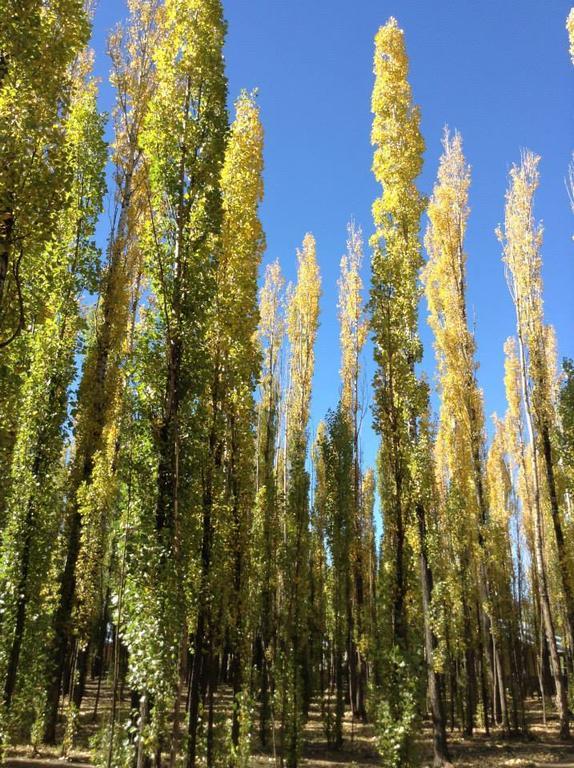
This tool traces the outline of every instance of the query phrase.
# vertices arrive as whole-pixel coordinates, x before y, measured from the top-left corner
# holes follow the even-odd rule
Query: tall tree
[[[166,0],[160,16],[160,39],[153,52],[156,87],[149,104],[141,144],[150,179],[145,233],[142,240],[146,253],[146,277],[149,296],[138,340],[138,403],[146,455],[138,474],[138,528],[127,590],[129,601],[125,636],[130,652],[130,679],[139,708],[138,764],[143,764],[149,754],[161,749],[167,734],[167,710],[173,706],[179,672],[177,661],[183,636],[197,617],[189,707],[188,765],[194,765],[204,629],[201,610],[195,608],[205,600],[204,586],[190,576],[209,567],[211,529],[210,466],[202,462],[207,434],[207,390],[211,376],[207,334],[209,308],[214,296],[222,213],[220,183],[227,128],[226,89],[222,51],[226,28],[219,0]]]
[[[419,296],[418,276],[422,261],[419,231],[424,199],[415,185],[422,168],[424,144],[420,131],[420,112],[413,104],[408,78],[408,63],[403,32],[392,17],[378,32],[375,39],[372,142],[375,146],[373,172],[383,192],[372,207],[376,231],[371,240],[373,250],[370,306],[376,368],[374,380],[374,425],[381,438],[379,461],[381,503],[383,515],[383,538],[381,556],[384,634],[385,640],[382,662],[382,701],[379,712],[381,748],[391,765],[407,764],[411,759],[412,729],[416,708],[415,649],[410,644],[407,600],[413,577],[413,558],[407,533],[414,524],[417,495],[413,474],[413,461],[418,439],[419,422],[426,409],[427,387],[416,377],[415,366],[422,356],[422,347],[417,332],[417,320]]]
[[[349,652],[357,652],[351,642],[353,597],[354,577],[356,573],[353,562],[353,552],[356,548],[354,497],[351,491],[353,487],[353,442],[351,428],[348,417],[340,405],[337,411],[328,414],[325,426],[317,442],[321,470],[316,475],[322,482],[317,494],[317,501],[324,524],[330,562],[330,597],[332,621],[332,639],[335,691],[335,714],[332,737],[335,748],[341,748],[343,741],[343,722],[345,707],[345,658]],[[349,659],[349,683],[353,684]]]
[[[440,559],[437,553],[440,549],[439,538],[440,527],[437,523],[439,502],[436,485],[433,456],[432,433],[429,421],[430,408],[427,404],[427,411],[422,416],[419,423],[419,431],[413,465],[414,466],[413,479],[416,485],[417,498],[415,507],[417,536],[416,541],[419,563],[425,656],[427,676],[427,691],[433,728],[433,765],[437,766],[450,766],[450,755],[447,741],[445,716],[438,669],[438,640],[435,632],[433,616],[436,599],[436,561]]]
[[[418,232],[425,201],[416,188],[415,181],[422,168],[423,139],[420,133],[420,112],[412,103],[411,89],[407,79],[408,65],[403,32],[392,17],[378,32],[375,41],[375,81],[372,99],[373,122],[372,142],[375,146],[373,172],[384,191],[372,206],[376,231],[371,240],[372,252],[371,324],[374,336],[374,352],[377,365],[374,381],[374,410],[375,426],[382,439],[380,455],[381,493],[385,527],[385,557],[390,558],[386,566],[389,574],[388,597],[390,604],[390,644],[406,651],[407,635],[405,606],[408,578],[406,530],[412,499],[409,495],[409,454],[413,446],[413,421],[420,407],[421,388],[414,371],[415,363],[421,358],[422,348],[416,330],[419,293],[417,281],[422,259]]]
[[[264,248],[264,236],[257,209],[263,197],[263,132],[254,96],[243,92],[236,102],[236,115],[230,131],[221,178],[223,217],[220,256],[216,274],[217,285],[211,333],[211,347],[218,378],[215,396],[219,395],[224,419],[226,466],[226,496],[231,515],[226,547],[231,562],[230,577],[229,634],[232,658],[231,682],[234,696],[232,723],[232,763],[239,761],[239,751],[248,749],[249,725],[240,718],[246,716],[247,708],[244,699],[247,694],[245,673],[249,660],[251,624],[249,607],[248,576],[251,563],[250,542],[255,485],[255,434],[256,414],[253,394],[260,372],[260,352],[257,341],[258,320],[257,285],[258,271]]]
[[[10,485],[10,465],[17,432],[16,422],[20,388],[24,383],[32,359],[31,335],[37,323],[42,321],[45,304],[50,303],[56,270],[45,245],[53,239],[60,215],[64,215],[71,186],[73,170],[67,161],[66,124],[73,88],[73,64],[87,42],[90,34],[90,26],[83,0],[6,0],[2,7],[2,22],[0,32],[0,399],[5,406],[0,411],[0,524],[4,523],[5,504]]]
[[[260,716],[259,727],[261,744],[267,745],[269,733],[269,723],[273,713],[272,701],[273,679],[277,643],[278,617],[277,593],[278,589],[278,567],[276,555],[280,545],[280,484],[277,471],[281,408],[283,351],[285,331],[284,279],[281,274],[279,262],[275,261],[267,267],[264,282],[260,295],[260,318],[259,335],[262,352],[262,368],[258,409],[256,486],[257,496],[253,525],[255,538],[252,574],[254,596],[259,591],[259,601],[255,604],[258,617],[255,632],[255,656],[260,672]]]
[[[101,211],[105,187],[104,176],[107,148],[103,139],[104,121],[97,108],[97,91],[95,83],[89,76],[91,58],[87,56],[78,62],[66,125],[65,146],[71,181],[67,202],[45,248],[45,260],[51,264],[51,292],[46,295],[42,319],[32,336],[30,369],[23,383],[11,473],[14,483],[7,503],[7,522],[2,541],[2,591],[5,607],[2,625],[2,654],[3,708],[10,713],[15,693],[19,695],[25,728],[31,712],[42,723],[46,664],[51,657],[38,649],[46,646],[45,637],[50,637],[51,601],[49,597],[60,562],[59,547],[52,546],[62,527],[61,505],[64,497],[62,455],[64,449],[69,403],[69,390],[75,371],[74,356],[77,351],[78,334],[82,326],[80,300],[83,290],[93,290],[99,257],[93,238],[97,218]]]
[[[287,484],[285,510],[282,576],[284,594],[281,621],[280,651],[282,658],[282,755],[289,768],[294,768],[298,763],[301,746],[301,731],[308,704],[309,671],[307,665],[307,612],[309,581],[309,477],[306,467],[311,390],[314,367],[314,348],[319,315],[320,278],[316,257],[315,240],[310,233],[304,237],[302,250],[298,252],[298,280],[289,300],[287,316],[287,329],[289,344],[289,387],[286,410],[286,462]]]
[[[57,0],[48,4],[37,0],[28,0],[25,4],[9,1],[3,11],[4,21],[0,38],[0,97],[2,164],[0,180],[0,303],[2,336],[1,342],[4,347],[25,327],[27,302],[34,299],[33,294],[23,293],[23,283],[32,281],[34,248],[39,249],[52,234],[50,225],[64,199],[68,179],[63,148],[65,130],[63,117],[69,109],[72,88],[71,65],[87,41],[89,34],[89,22],[82,0]]]
[[[546,347],[548,335],[543,316],[540,248],[542,243],[542,227],[535,222],[533,211],[534,196],[539,180],[538,167],[539,157],[526,151],[519,166],[514,165],[510,173],[510,183],[506,198],[504,230],[498,228],[497,233],[503,246],[504,260],[510,292],[515,306],[523,409],[529,437],[532,466],[533,493],[534,551],[542,613],[556,690],[556,702],[560,720],[560,736],[565,739],[569,737],[569,718],[567,698],[567,684],[560,665],[555,626],[548,585],[548,570],[544,554],[543,481],[545,475],[559,563],[559,569],[566,606],[568,634],[572,639],[572,621],[573,599],[554,477],[554,467],[550,433],[554,426],[555,416]]]
[[[520,615],[512,590],[515,580],[515,568],[512,537],[517,536],[515,547],[519,547],[521,533],[511,530],[512,518],[517,513],[513,483],[512,466],[507,453],[507,427],[505,422],[495,418],[494,423],[495,432],[488,453],[486,468],[489,492],[490,520],[487,534],[488,566],[491,583],[491,609],[495,618],[493,640],[500,650],[495,668],[496,682],[494,689],[500,701],[501,717],[505,729],[509,730],[511,722],[514,732],[526,729],[524,707],[525,685],[525,672],[522,658]],[[506,706],[506,682],[504,674],[505,666],[510,672],[508,683],[511,694],[511,712]]]
[[[351,706],[354,714],[366,721],[367,662],[362,647],[365,643],[363,622],[366,601],[365,567],[368,554],[364,547],[364,522],[362,514],[360,451],[359,439],[362,415],[362,406],[360,394],[360,356],[367,337],[367,326],[361,291],[362,235],[352,222],[348,228],[347,253],[341,258],[341,273],[339,281],[339,309],[342,387],[340,405],[342,416],[347,421],[352,447],[351,514],[351,549],[349,553],[352,570],[351,578],[353,583],[347,594],[348,650]]]
[[[109,40],[112,62],[112,81],[117,90],[114,154],[116,190],[114,220],[109,240],[107,261],[101,274],[99,299],[95,310],[79,388],[74,434],[75,449],[67,491],[67,541],[65,567],[61,577],[58,608],[55,616],[51,680],[49,686],[45,739],[50,743],[54,741],[59,699],[65,666],[74,637],[74,655],[80,678],[75,690],[75,703],[79,706],[88,662],[88,647],[97,619],[103,620],[102,574],[109,555],[112,510],[117,494],[115,471],[123,381],[122,366],[126,353],[126,341],[141,274],[141,251],[137,238],[145,202],[145,171],[140,144],[142,126],[154,85],[151,51],[157,41],[155,0],[130,0],[130,19],[125,28],[119,27]]]
[[[491,649],[492,618],[487,612],[489,592],[485,543],[489,514],[485,470],[485,443],[482,395],[476,380],[475,339],[468,322],[466,304],[466,258],[464,240],[469,212],[468,193],[470,182],[470,169],[464,157],[461,136],[457,132],[451,137],[446,131],[443,141],[444,151],[440,161],[438,176],[428,208],[429,224],[425,238],[425,244],[429,257],[424,276],[429,312],[429,323],[434,333],[441,399],[438,441],[441,453],[445,493],[459,498],[461,502],[458,518],[455,522],[459,528],[459,558],[464,565],[462,586],[467,666],[467,732],[472,732],[473,724],[474,651],[476,646],[483,651],[479,658],[485,725],[488,730],[488,712],[484,670],[488,659],[491,675],[496,663],[497,648]],[[475,639],[474,628],[477,599],[479,606],[479,643]]]

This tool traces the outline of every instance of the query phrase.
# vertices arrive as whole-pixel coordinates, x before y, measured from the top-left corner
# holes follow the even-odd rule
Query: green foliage
[[[319,433],[316,449],[318,455],[316,459],[318,484],[316,492],[316,502],[324,531],[331,565],[330,571],[331,579],[329,594],[332,616],[331,636],[334,654],[336,696],[333,729],[328,722],[328,729],[336,746],[340,747],[343,740],[343,721],[345,701],[343,670],[345,652],[348,651],[348,644],[353,596],[353,545],[355,532],[353,498],[353,437],[347,416],[340,405],[336,412],[330,412],[327,417],[326,429]]]
[[[129,768],[133,766],[134,754],[134,738],[137,728],[129,721],[125,723],[116,723],[112,736],[111,722],[104,720],[101,726],[90,741],[91,752],[94,765],[98,768]]]
[[[246,691],[242,691],[236,696],[233,706],[233,712],[236,712],[239,722],[239,738],[237,744],[235,744],[232,736],[232,729],[230,728],[228,734],[228,746],[227,750],[231,764],[237,768],[248,768],[250,764],[253,724],[254,704],[250,694]]]
[[[62,745],[62,757],[68,757],[73,747],[78,725],[79,713],[78,709],[74,703],[70,702],[68,705],[65,716],[65,727]]]
[[[82,77],[75,83],[64,138],[70,184],[66,196],[66,205],[45,247],[44,304],[42,319],[28,338],[29,368],[20,385],[20,408],[12,453],[11,486],[6,505],[6,524],[0,551],[0,578],[3,599],[0,638],[0,670],[5,681],[4,702],[12,725],[27,734],[40,715],[38,705],[43,699],[47,643],[51,638],[51,617],[54,606],[55,579],[60,563],[59,535],[63,524],[62,508],[65,490],[62,461],[67,425],[70,388],[75,371],[74,360],[82,322],[79,303],[81,293],[92,288],[99,255],[92,241],[105,190],[104,177],[106,147],[103,137],[104,118],[97,111],[95,85]]]
[[[561,458],[564,466],[569,493],[574,492],[574,362],[567,358],[563,360],[563,381],[560,389],[558,410],[559,410],[560,427],[558,440]]]
[[[385,768],[402,768],[419,765],[419,757],[414,740],[414,735],[420,711],[420,685],[418,677],[400,649],[395,646],[385,656],[386,679],[383,686],[385,692],[378,699],[375,709],[375,724],[378,750]]]
[[[129,22],[111,36],[112,82],[116,90],[113,153],[116,207],[104,264],[93,238],[103,207],[108,149],[88,52],[89,12],[82,0],[4,0],[0,38],[0,751],[14,743],[52,738],[60,711],[63,756],[69,756],[80,727],[83,674],[100,665],[102,690],[113,688],[112,716],[105,713],[91,745],[97,767],[133,768],[169,758],[190,768],[248,768],[257,724],[261,742],[289,768],[300,764],[308,712],[318,703],[329,745],[340,749],[349,702],[354,720],[372,718],[382,763],[387,768],[418,765],[416,735],[430,699],[437,766],[448,758],[437,749],[443,697],[461,727],[472,729],[482,682],[485,714],[494,698],[505,730],[525,699],[524,670],[542,663],[525,637],[540,635],[539,608],[546,610],[547,638],[571,646],[572,607],[565,575],[573,562],[570,504],[574,488],[574,363],[566,359],[560,386],[554,374],[554,334],[543,323],[539,227],[532,228],[531,198],[538,179],[536,157],[525,155],[530,172],[512,171],[513,183],[530,191],[509,218],[506,262],[524,296],[531,343],[525,392],[520,395],[517,357],[508,365],[509,415],[497,424],[486,459],[481,393],[476,385],[475,344],[466,319],[464,233],[470,177],[458,134],[448,139],[429,210],[428,264],[424,272],[419,223],[427,202],[417,187],[424,151],[419,108],[413,104],[403,32],[393,18],[375,36],[373,107],[373,171],[381,191],[373,206],[371,317],[375,364],[373,422],[380,439],[377,480],[382,522],[381,548],[375,546],[375,473],[361,466],[360,356],[368,333],[361,295],[362,235],[351,225],[339,285],[342,363],[339,404],[320,425],[309,462],[309,432],[321,285],[314,236],[306,234],[298,258],[297,284],[286,293],[278,262],[269,266],[258,304],[257,289],[265,242],[259,209],[263,196],[263,130],[255,93],[240,92],[230,126],[223,54],[226,29],[221,0],[128,0]],[[436,435],[431,420],[428,383],[419,373],[423,350],[417,329],[423,275],[440,373],[441,418]],[[535,428],[545,438],[546,477],[534,466],[540,439],[524,440],[524,397],[532,386]],[[560,683],[558,652],[555,648],[554,679]]]

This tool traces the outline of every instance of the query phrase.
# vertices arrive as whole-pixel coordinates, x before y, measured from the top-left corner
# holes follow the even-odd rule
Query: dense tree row
[[[223,55],[225,24],[220,0],[128,0],[129,18],[110,36],[111,80],[116,93],[112,145],[107,146],[89,48],[90,18],[81,0],[3,0],[0,40],[0,733],[2,753],[17,742],[60,744],[69,752],[88,706],[100,725],[92,747],[99,766],[247,765],[253,748],[268,750],[290,768],[300,763],[309,711],[318,710],[328,744],[342,748],[346,720],[373,722],[385,766],[415,765],[420,722],[429,718],[436,765],[449,764],[448,730],[498,729],[506,735],[528,731],[526,700],[534,694],[555,704],[562,739],[569,738],[569,679],[574,672],[574,367],[568,360],[558,375],[554,332],[544,319],[541,270],[542,229],[533,215],[539,157],[526,151],[511,173],[499,238],[517,329],[505,346],[507,410],[487,434],[474,334],[467,315],[465,235],[471,177],[460,134],[445,132],[437,179],[429,201],[417,187],[424,151],[419,108],[413,104],[403,32],[392,18],[376,33],[372,109],[373,173],[382,190],[373,205],[370,294],[366,298],[361,277],[364,247],[361,229],[351,222],[339,279],[340,379],[330,412],[311,435],[310,415],[321,284],[314,237],[306,233],[299,253],[296,285],[286,287],[277,261],[268,265],[258,290],[265,239],[258,211],[263,195],[263,131],[255,95],[242,91],[229,121]],[[367,415],[362,359],[370,333],[375,357],[372,417],[381,440],[376,469],[363,466],[360,429]],[[431,412],[429,384],[420,372],[419,304],[424,292],[434,336],[440,406],[436,419]],[[104,254],[94,244],[112,158],[114,212]],[[375,495],[379,494],[381,525],[376,526]],[[567,26],[574,41],[574,11]]]

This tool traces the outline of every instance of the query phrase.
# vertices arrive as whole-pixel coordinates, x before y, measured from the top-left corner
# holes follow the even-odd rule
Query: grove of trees
[[[528,733],[527,702],[535,695],[558,718],[560,739],[570,738],[574,661],[574,364],[566,359],[558,370],[556,333],[544,318],[542,271],[543,233],[535,213],[539,157],[527,150],[511,169],[497,237],[517,326],[505,346],[506,413],[487,430],[473,325],[468,316],[465,237],[471,176],[460,133],[445,131],[437,178],[429,200],[418,188],[425,150],[419,108],[412,100],[404,32],[392,17],[375,35],[372,111],[373,174],[380,190],[372,208],[374,234],[365,244],[361,228],[351,221],[339,279],[338,305],[341,363],[330,410],[313,435],[309,423],[322,286],[313,234],[302,237],[295,285],[286,285],[278,261],[261,270],[266,242],[259,211],[263,196],[263,126],[255,93],[240,92],[230,117],[223,48],[226,30],[222,0],[128,0],[128,18],[110,34],[108,48],[115,99],[112,142],[107,145],[90,47],[91,17],[84,0],[0,0],[0,753],[18,744],[56,745],[68,755],[88,706],[96,724],[92,757],[99,767],[247,766],[254,747],[272,754],[277,765],[296,768],[303,754],[305,722],[317,710],[328,745],[340,750],[345,738],[344,720],[373,723],[382,764],[390,768],[417,765],[418,735],[425,720],[432,730],[435,766],[450,764],[448,732],[500,731],[505,736]],[[433,413],[418,329],[423,294],[434,339],[440,408]],[[360,428],[370,418],[381,441],[375,468],[363,465]],[[95,236],[107,190],[111,178],[114,207],[105,250],[98,249]],[[369,337],[376,361],[370,410],[365,393],[363,361]],[[361,278],[366,250],[372,267],[370,287]],[[567,25],[574,58],[574,8]]]

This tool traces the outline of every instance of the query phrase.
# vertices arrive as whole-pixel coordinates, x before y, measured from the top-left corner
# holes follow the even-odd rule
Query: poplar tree
[[[506,198],[504,230],[498,229],[497,234],[502,244],[508,284],[515,308],[522,406],[528,432],[530,457],[532,464],[532,502],[534,537],[533,544],[542,614],[556,691],[556,703],[560,721],[560,737],[566,739],[569,735],[569,721],[566,680],[561,669],[556,636],[556,620],[551,604],[548,580],[548,570],[544,552],[544,490],[548,494],[551,517],[558,558],[560,578],[565,600],[568,635],[572,639],[572,595],[554,475],[554,464],[550,433],[554,426],[554,410],[547,352],[548,333],[544,323],[542,299],[541,261],[542,227],[535,222],[533,211],[534,195],[539,182],[538,166],[539,158],[530,152],[525,152],[519,167],[514,165],[510,173],[510,183]]]
[[[427,402],[427,410],[421,414],[418,427],[418,437],[414,455],[413,472],[416,494],[415,510],[417,535],[415,539],[414,549],[418,556],[420,577],[424,643],[427,679],[427,692],[433,729],[433,765],[438,766],[450,766],[450,757],[446,733],[446,726],[439,672],[439,644],[435,630],[437,563],[440,559],[440,528],[438,524],[438,508],[439,504],[435,478],[435,467],[432,459],[433,449],[433,435],[430,423],[430,408]]]
[[[254,659],[259,673],[259,737],[263,747],[268,744],[270,720],[273,728],[274,714],[273,700],[274,676],[277,647],[278,617],[278,582],[279,570],[276,556],[281,544],[280,520],[282,500],[278,475],[278,456],[281,433],[282,381],[283,353],[285,334],[285,310],[284,281],[278,260],[266,267],[264,283],[260,292],[259,309],[260,313],[259,336],[262,358],[257,421],[256,450],[256,495],[253,524],[253,549],[251,577],[254,583],[250,593],[255,597]]]
[[[372,141],[375,147],[373,171],[384,192],[373,204],[373,216],[376,228],[371,243],[373,249],[371,301],[371,325],[373,330],[377,368],[374,380],[374,408],[375,426],[382,439],[380,457],[381,492],[386,534],[384,556],[393,558],[387,564],[389,579],[390,622],[389,633],[390,645],[406,650],[407,634],[405,601],[408,583],[408,575],[406,531],[409,511],[408,464],[414,437],[412,427],[420,399],[420,386],[413,369],[422,352],[416,329],[419,294],[417,280],[422,261],[418,232],[424,201],[414,183],[422,168],[423,141],[420,132],[420,113],[412,104],[411,89],[407,80],[408,64],[403,35],[394,18],[378,31],[375,41],[375,82],[372,99],[373,122]]]
[[[501,651],[496,658],[494,689],[500,701],[502,722],[506,731],[512,726],[512,731],[526,730],[524,705],[525,691],[525,666],[522,653],[520,616],[513,592],[515,569],[512,537],[515,533],[512,529],[512,519],[517,513],[513,483],[512,467],[508,454],[507,424],[495,417],[494,422],[494,434],[488,453],[486,467],[489,492],[490,520],[488,534],[488,566],[491,582],[491,602],[498,630],[494,639]],[[504,671],[506,665],[511,673],[508,681],[511,694],[510,707],[506,701],[506,683]],[[514,546],[520,547],[520,540]]]
[[[527,614],[534,635],[538,640],[538,654],[537,667],[539,687],[543,705],[543,716],[545,720],[545,696],[548,688],[546,684],[551,672],[548,667],[548,647],[546,638],[539,579],[535,553],[536,549],[536,531],[535,486],[531,451],[529,449],[522,397],[522,375],[515,337],[509,337],[504,346],[505,357],[504,378],[506,397],[508,405],[504,423],[505,448],[508,456],[515,494],[520,507],[523,536],[530,554],[529,577],[532,593],[532,604],[523,606],[519,595],[518,611],[524,623]],[[547,547],[543,547],[543,558],[548,568],[548,554]]]
[[[4,20],[0,34],[0,145],[2,149],[2,169],[0,179],[0,303],[2,336],[0,342],[4,347],[24,329],[24,323],[32,320],[27,315],[28,304],[36,300],[32,293],[24,292],[24,285],[31,287],[40,247],[52,236],[51,224],[64,200],[69,179],[65,163],[65,116],[69,108],[73,86],[71,66],[89,38],[89,20],[81,0],[56,0],[49,4],[36,0],[28,0],[25,4],[9,1],[3,11]]]
[[[306,467],[311,390],[314,367],[314,348],[319,315],[320,278],[316,257],[315,240],[310,233],[304,237],[302,250],[298,252],[298,280],[289,300],[287,314],[287,332],[289,344],[289,386],[286,408],[286,469],[287,478],[282,565],[283,602],[282,606],[280,648],[281,662],[282,757],[286,760],[288,768],[294,768],[298,763],[301,747],[301,732],[309,702],[310,671],[307,662],[309,571],[309,477]]]
[[[385,766],[418,765],[416,728],[430,715],[435,767],[450,765],[444,705],[449,702],[451,726],[472,734],[481,697],[485,728],[500,723],[504,734],[525,728],[530,666],[537,666],[544,724],[547,693],[555,693],[562,739],[569,736],[567,676],[574,647],[574,588],[572,496],[574,489],[574,370],[570,360],[557,376],[555,333],[544,320],[541,271],[542,229],[533,216],[539,159],[529,152],[511,172],[503,227],[497,230],[515,311],[517,337],[505,344],[506,415],[495,419],[488,452],[474,336],[467,316],[465,243],[470,175],[459,134],[445,135],[425,240],[429,261],[423,264],[419,224],[426,202],[417,187],[424,152],[419,109],[413,104],[403,32],[392,17],[376,34],[372,104],[373,173],[382,190],[373,206],[372,279],[368,322],[362,296],[362,234],[352,223],[340,272],[338,306],[341,355],[339,391],[309,450],[312,386],[321,289],[314,237],[308,233],[298,254],[298,282],[286,292],[278,261],[269,266],[258,298],[258,273],[265,245],[259,210],[263,194],[263,131],[255,95],[241,91],[229,126],[223,51],[226,28],[220,0],[128,0],[129,20],[113,32],[109,42],[115,100],[111,161],[115,194],[104,263],[94,240],[102,211],[108,155],[87,44],[90,8],[80,0],[4,0],[0,33],[0,752],[17,743],[55,742],[63,712],[63,757],[87,718],[87,680],[96,675],[94,763],[142,768],[164,764],[248,767],[256,708],[261,746],[292,768],[301,760],[306,722],[317,705],[329,747],[342,748],[346,717],[374,720],[376,742]],[[375,473],[361,462],[361,356],[370,328],[375,351],[373,424],[381,439],[377,466],[382,522],[381,549],[375,544]],[[440,398],[438,425],[434,424],[418,332],[418,306],[424,288],[435,342]],[[100,700],[109,690],[112,708],[97,716]],[[573,59],[574,9],[566,20]]]
[[[560,427],[558,440],[561,460],[563,467],[565,489],[565,501],[567,509],[570,508],[574,491],[574,362],[566,357],[563,361],[563,379],[560,387],[558,407]]]
[[[190,686],[188,764],[193,766],[196,754],[195,734],[199,699],[199,663],[203,641],[202,612],[194,610],[206,597],[194,574],[209,566],[210,512],[209,466],[201,465],[207,433],[207,390],[210,373],[207,335],[209,306],[214,297],[221,219],[220,181],[227,127],[226,86],[222,55],[225,27],[219,0],[166,0],[160,19],[159,42],[153,51],[156,87],[148,107],[141,143],[149,178],[145,229],[142,239],[145,255],[145,276],[149,299],[144,309],[137,344],[137,400],[140,460],[137,477],[137,519],[126,587],[126,622],[124,637],[130,653],[129,679],[139,711],[138,763],[162,747],[167,735],[167,710],[174,705],[179,671],[177,660],[184,632],[195,633],[192,681]],[[203,526],[204,544],[197,541]]]
[[[332,622],[332,640],[335,690],[335,715],[332,731],[333,747],[340,749],[343,742],[343,722],[345,706],[345,656],[350,652],[355,652],[355,648],[351,645],[353,589],[353,551],[356,547],[354,508],[354,498],[350,491],[353,487],[353,444],[351,428],[347,416],[340,405],[336,412],[329,412],[322,435],[317,440],[321,464],[322,487],[317,489],[321,497],[320,510],[323,519],[330,563],[330,595]],[[349,681],[352,685],[351,671],[349,658]]]
[[[364,622],[367,599],[365,577],[365,570],[368,553],[364,547],[364,521],[362,516],[360,450],[359,439],[362,415],[362,407],[360,395],[360,359],[367,335],[367,326],[361,293],[362,283],[360,272],[363,254],[361,233],[352,222],[348,227],[347,253],[341,258],[341,272],[339,282],[339,311],[342,385],[340,403],[341,416],[347,421],[348,433],[352,443],[352,477],[349,482],[351,494],[350,525],[351,548],[349,553],[351,568],[350,578],[352,582],[347,595],[348,648],[350,696],[352,710],[361,720],[366,721],[367,660],[365,654],[366,640]]]
[[[88,41],[91,26],[82,0],[7,0],[3,3],[0,33],[0,399],[4,406],[0,411],[0,525],[4,525],[5,507],[10,486],[12,454],[16,441],[18,405],[28,369],[32,362],[31,335],[41,318],[54,286],[52,276],[57,270],[46,250],[58,227],[59,216],[64,215],[71,186],[73,170],[67,163],[66,126],[74,85],[73,64]]]
[[[460,133],[451,136],[446,132],[443,141],[444,152],[440,161],[438,176],[428,208],[429,225],[425,237],[425,244],[429,257],[424,276],[429,312],[429,323],[434,333],[441,399],[438,441],[444,492],[460,508],[451,523],[457,526],[459,545],[457,558],[461,563],[463,614],[465,637],[467,693],[466,732],[471,734],[474,726],[475,647],[479,652],[479,665],[485,724],[488,731],[488,698],[486,692],[485,668],[487,659],[491,670],[500,665],[496,644],[491,648],[491,636],[496,637],[498,630],[488,612],[489,598],[487,564],[485,545],[489,516],[484,460],[484,422],[482,396],[476,380],[475,341],[468,323],[466,304],[466,258],[464,240],[469,211],[468,194],[470,183],[470,170],[464,158]],[[476,642],[474,629],[477,602],[480,625]]]
[[[361,482],[361,514],[362,522],[364,590],[365,599],[362,622],[363,633],[360,642],[362,652],[367,661],[367,685],[373,685],[377,683],[375,659],[378,639],[377,634],[377,595],[376,588],[378,569],[378,549],[376,539],[375,514],[375,472],[371,466],[364,471]]]
[[[383,191],[372,207],[376,231],[370,240],[373,251],[370,307],[376,369],[374,380],[374,427],[381,437],[379,457],[380,490],[384,532],[381,553],[383,616],[384,646],[382,700],[379,709],[380,749],[389,765],[404,765],[412,761],[412,728],[416,713],[415,652],[406,604],[413,585],[413,559],[408,537],[409,526],[413,526],[416,500],[413,466],[419,420],[425,409],[426,387],[416,376],[415,366],[422,356],[422,347],[416,331],[419,295],[418,276],[422,263],[419,230],[424,201],[414,182],[422,170],[423,140],[420,131],[420,112],[413,106],[403,32],[392,17],[378,32],[375,39],[372,142],[375,147],[373,172]]]
[[[218,373],[218,387],[225,424],[226,464],[226,495],[230,518],[225,544],[230,563],[229,641],[232,655],[231,682],[234,697],[232,721],[232,763],[239,763],[242,753],[248,753],[250,725],[247,721],[247,688],[245,672],[249,664],[250,638],[253,629],[249,603],[248,576],[251,565],[250,537],[252,526],[252,510],[255,498],[255,413],[254,392],[260,372],[260,353],[257,341],[258,320],[257,285],[258,271],[264,248],[264,236],[257,209],[263,197],[263,132],[254,96],[243,92],[236,102],[236,115],[230,131],[221,178],[223,217],[220,257],[216,274],[217,285],[213,316],[214,324],[210,334],[215,369]]]
[[[17,695],[23,732],[28,734],[33,721],[40,729],[44,716],[43,708],[46,664],[51,662],[45,639],[51,637],[50,622],[54,605],[54,581],[62,562],[60,547],[56,546],[63,522],[61,507],[65,492],[62,458],[68,424],[69,390],[75,372],[74,357],[78,350],[78,335],[83,326],[79,299],[85,290],[93,290],[99,257],[93,237],[105,190],[104,171],[107,149],[103,139],[104,121],[97,108],[97,88],[89,73],[91,62],[88,55],[77,63],[64,143],[71,181],[66,203],[44,252],[50,275],[50,293],[46,294],[42,318],[30,341],[30,368],[23,382],[11,473],[13,484],[7,502],[7,518],[1,548],[1,577],[4,608],[1,635],[1,662],[4,712],[12,716],[13,700]]]
[[[128,329],[137,299],[141,268],[141,251],[137,239],[145,202],[146,171],[143,165],[140,138],[149,100],[154,88],[152,49],[157,41],[155,0],[130,0],[130,19],[125,28],[119,27],[111,37],[112,81],[118,92],[114,116],[115,213],[108,246],[108,258],[100,279],[100,293],[93,317],[79,389],[74,433],[75,449],[67,491],[68,522],[65,566],[61,579],[58,609],[55,616],[51,679],[48,691],[48,709],[45,737],[48,742],[54,742],[59,699],[66,661],[73,640],[73,655],[79,678],[74,688],[74,703],[79,707],[88,665],[89,647],[97,624],[106,621],[102,582],[110,554],[110,538],[113,526],[112,514],[118,491],[116,475],[123,382],[122,366],[127,352]]]

